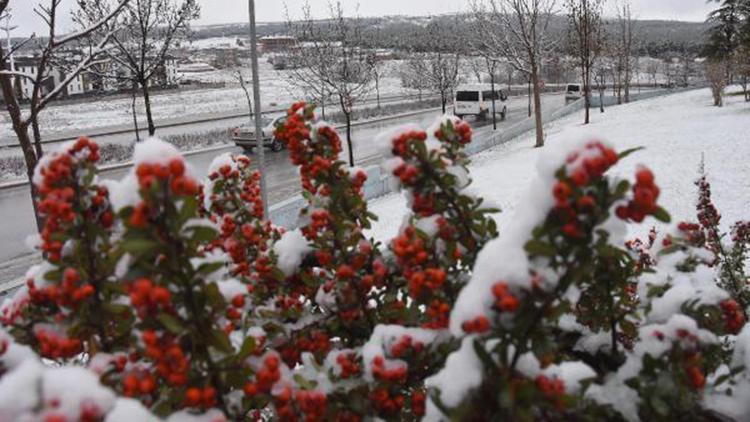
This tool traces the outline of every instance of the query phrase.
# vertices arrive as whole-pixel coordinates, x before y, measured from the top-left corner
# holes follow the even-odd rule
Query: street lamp
[[[261,102],[259,74],[257,43],[257,36],[255,10],[255,0],[248,0],[249,12],[251,52],[252,73],[252,77],[254,101],[254,119],[256,139],[256,148],[258,152],[258,165],[260,176],[261,199],[263,204],[264,218],[270,219],[267,193],[266,180],[264,168],[265,164],[265,152],[264,137],[261,118]]]

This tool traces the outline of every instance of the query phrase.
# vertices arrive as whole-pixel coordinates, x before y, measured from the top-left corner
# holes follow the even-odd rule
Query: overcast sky
[[[357,14],[361,16],[406,15],[426,15],[458,12],[467,10],[468,0],[341,0],[347,14]],[[703,21],[713,6],[708,4],[706,0],[631,0],[637,16],[641,19],[660,19],[698,21]],[[202,16],[198,24],[230,23],[242,21],[247,15],[247,0],[198,0],[202,5]],[[12,34],[18,36],[42,30],[41,21],[31,10],[41,0],[11,0],[10,5],[14,9],[15,23],[19,28]],[[298,15],[304,0],[256,0],[256,7],[259,21],[279,21],[284,19],[284,5],[287,5],[292,15]],[[322,16],[325,12],[329,0],[309,0],[314,11]],[[74,4],[74,0],[63,0],[63,4]],[[611,3],[615,0],[607,0]]]

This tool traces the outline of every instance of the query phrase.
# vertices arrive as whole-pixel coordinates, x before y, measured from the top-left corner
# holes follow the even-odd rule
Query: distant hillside
[[[710,25],[703,23],[651,20],[637,21],[637,29],[639,48],[643,54],[658,56],[685,48],[693,54],[699,53],[706,38],[706,32]],[[391,16],[372,18],[360,18],[362,26],[373,47],[400,49],[410,49],[416,47],[409,42],[428,24],[434,22],[439,25],[455,19],[457,17],[444,15],[433,17]],[[245,23],[203,26],[195,26],[193,38],[200,39],[227,36],[247,37],[249,26]],[[257,25],[260,36],[287,33],[286,24],[282,22],[268,22]],[[567,17],[558,16],[552,19],[551,25],[554,36],[564,39],[567,32]],[[607,22],[606,31],[612,33],[617,31],[612,20]],[[459,16],[458,20],[463,20],[466,16]]]

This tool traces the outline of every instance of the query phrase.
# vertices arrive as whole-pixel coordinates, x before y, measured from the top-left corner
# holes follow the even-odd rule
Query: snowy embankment
[[[736,221],[747,217],[750,203],[750,105],[737,97],[728,97],[724,108],[713,107],[709,90],[699,90],[611,108],[601,115],[598,110],[592,110],[592,125],[582,126],[583,111],[547,125],[547,145],[574,142],[581,139],[600,139],[613,145],[619,151],[640,146],[646,149],[627,158],[612,170],[614,175],[630,176],[638,164],[643,164],[654,170],[657,184],[662,188],[661,204],[672,214],[673,221],[695,220],[695,206],[697,190],[693,182],[698,178],[700,163],[704,156],[708,180],[712,183],[715,202],[723,216],[722,224],[727,228]],[[532,133],[472,157],[471,174],[473,180],[472,191],[504,210],[496,216],[501,235],[512,221],[516,209],[535,174],[541,150],[533,148]],[[380,219],[372,228],[377,240],[388,241],[395,236],[407,211],[405,199],[399,194],[393,194],[371,202],[370,208]],[[640,230],[648,230],[656,220],[648,220],[645,226],[630,225]],[[630,233],[631,237],[644,235],[643,231]]]

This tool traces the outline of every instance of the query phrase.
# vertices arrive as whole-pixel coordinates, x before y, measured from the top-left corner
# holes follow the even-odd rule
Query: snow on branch
[[[51,41],[51,46],[54,48],[59,47],[69,42],[77,40],[82,38],[98,30],[113,18],[120,13],[123,8],[131,1],[129,0],[122,0],[110,13],[97,22],[90,26],[79,31],[67,35],[59,39],[56,38]],[[112,33],[111,31],[106,38],[111,37]]]

